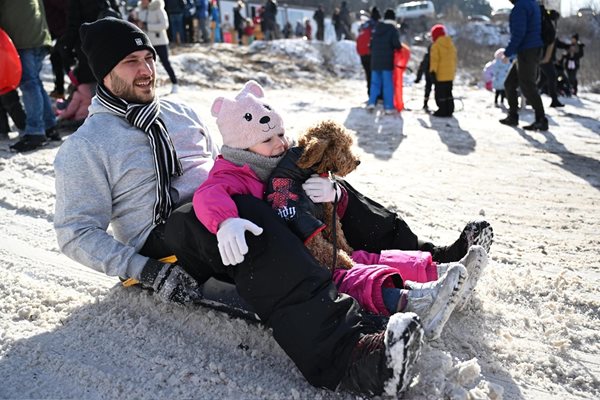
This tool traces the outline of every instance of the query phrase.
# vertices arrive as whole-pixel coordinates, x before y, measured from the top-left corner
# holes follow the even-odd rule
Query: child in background
[[[452,40],[446,33],[445,25],[437,24],[431,28],[431,33],[432,41],[430,59],[430,69],[435,85],[435,100],[438,108],[433,114],[434,116],[447,118],[452,116],[454,110],[453,87],[457,64],[457,52]]]
[[[263,229],[247,220],[240,218],[232,195],[249,194],[261,199],[264,195],[268,177],[290,148],[291,140],[286,136],[282,118],[262,99],[264,95],[262,88],[257,82],[249,81],[233,101],[220,97],[215,100],[211,109],[223,138],[222,149],[207,179],[194,194],[193,205],[196,215],[206,228],[217,236],[220,254],[224,265],[234,265],[242,261],[248,250],[244,236],[246,230],[255,235],[260,235]],[[445,264],[438,267],[445,273],[437,280],[437,266],[432,262],[430,253],[415,252],[407,256],[405,251],[389,250],[387,258],[391,265],[375,265],[357,264],[349,270],[334,269],[333,278],[339,290],[352,296],[369,312],[388,315],[398,312],[414,312],[421,316],[427,338],[438,338],[453,309],[464,306],[487,260],[485,250],[479,246],[473,246],[461,262],[466,264],[473,273],[467,283],[467,268],[460,263]],[[355,252],[358,259],[365,261],[382,261],[382,255],[363,252]],[[313,176],[302,186],[310,198],[308,187],[316,181],[329,178]],[[421,282],[406,280],[400,271],[413,275],[418,279],[420,274]],[[345,195],[343,189],[338,188],[342,203]]]
[[[423,111],[429,111],[428,102],[432,87],[433,83],[432,77],[429,71],[430,64],[430,60],[431,44],[427,47],[427,51],[422,60],[419,66],[417,73],[416,78],[414,82],[415,84],[419,83],[422,77],[425,76],[424,99]]]
[[[500,48],[496,50],[494,56],[494,60],[491,67],[493,79],[493,87],[495,91],[494,104],[498,107],[498,98],[500,98],[500,104],[504,106],[505,95],[504,82],[510,68],[510,63],[504,63],[502,60],[504,53],[504,48]]]

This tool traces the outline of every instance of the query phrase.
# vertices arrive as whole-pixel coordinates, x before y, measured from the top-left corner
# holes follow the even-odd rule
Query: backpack
[[[540,4],[541,20],[541,36],[544,46],[548,46],[554,42],[556,37],[556,29],[552,17],[552,10],[546,10],[544,6]]]
[[[368,25],[361,29],[359,34],[356,39],[356,46],[357,52],[359,56],[368,55],[370,54],[370,47],[369,47],[371,39],[372,31],[372,25]]]

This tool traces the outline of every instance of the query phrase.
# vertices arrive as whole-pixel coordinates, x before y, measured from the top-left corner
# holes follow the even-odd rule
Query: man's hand
[[[176,302],[182,304],[195,302],[201,299],[198,283],[178,265],[163,263],[153,259],[149,259],[142,271],[140,278],[141,285],[146,289],[152,289],[157,297],[166,302]]]
[[[328,177],[324,177],[314,174],[301,185],[305,192],[314,203],[318,203],[333,202],[336,198],[336,194],[338,201],[341,197],[342,190],[335,181]]]
[[[250,221],[240,218],[230,218],[221,223],[217,232],[218,248],[224,265],[235,265],[240,263],[244,260],[244,256],[248,251],[248,247],[245,238],[245,231],[249,231],[256,236],[262,234],[263,229]]]

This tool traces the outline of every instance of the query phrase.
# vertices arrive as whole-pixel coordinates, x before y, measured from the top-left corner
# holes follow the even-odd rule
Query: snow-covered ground
[[[258,43],[251,49],[189,48],[172,57],[183,84],[176,98],[194,106],[217,135],[209,109],[215,96],[232,96],[246,79],[254,78],[265,84],[267,95],[284,116],[288,132],[298,133],[316,121],[329,118],[342,122],[354,135],[362,164],[349,178],[354,186],[402,214],[417,233],[442,244],[453,242],[468,219],[484,216],[494,226],[495,238],[488,265],[469,308],[452,316],[440,340],[427,344],[418,366],[419,374],[405,398],[416,399],[587,399],[600,398],[600,122],[600,95],[582,93],[580,98],[564,99],[565,109],[547,109],[550,125],[549,132],[531,132],[498,124],[504,110],[493,107],[492,93],[458,84],[453,91],[458,100],[454,119],[438,119],[420,111],[423,87],[407,85],[404,98],[409,109],[397,117],[365,112],[366,89],[351,45],[317,46],[296,41],[273,48]],[[21,399],[41,398],[102,399],[129,398],[160,399],[353,399],[357,396],[317,389],[308,385],[265,328],[204,308],[162,304],[140,290],[123,288],[116,278],[109,278],[69,260],[59,252],[52,227],[54,196],[53,160],[59,145],[53,142],[39,151],[19,155],[0,150],[0,371],[0,398]],[[523,122],[531,122],[534,114],[529,109],[521,113]],[[169,85],[163,85],[158,93],[168,93]]]

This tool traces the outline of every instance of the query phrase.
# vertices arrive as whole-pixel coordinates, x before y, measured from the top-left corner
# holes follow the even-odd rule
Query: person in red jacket
[[[359,33],[356,40],[356,49],[361,61],[365,73],[367,84],[368,95],[370,95],[371,75],[371,55],[370,46],[372,29],[381,18],[380,12],[375,5],[371,10],[370,15],[370,19],[359,27]]]

